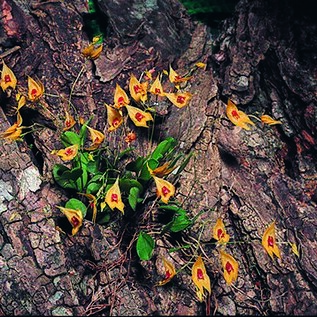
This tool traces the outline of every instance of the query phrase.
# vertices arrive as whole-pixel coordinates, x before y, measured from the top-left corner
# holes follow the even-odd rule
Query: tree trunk
[[[97,60],[86,60],[80,51],[89,44],[89,13],[83,1],[45,1],[1,0],[0,56],[18,77],[18,87],[27,87],[27,75],[43,81],[46,94],[41,106],[28,105],[22,108],[23,126],[38,123],[46,127],[29,135],[21,142],[7,144],[0,139],[0,315],[141,315],[268,314],[311,315],[317,313],[316,234],[317,175],[315,154],[316,146],[316,26],[310,2],[284,1],[240,0],[234,16],[226,21],[218,38],[210,34],[207,27],[190,19],[185,10],[176,0],[171,0],[95,1],[100,19],[98,23],[105,35],[103,52]],[[178,242],[191,245],[191,249],[182,249],[167,255],[167,248],[176,247],[174,237],[158,235],[154,256],[150,261],[139,261],[135,253],[135,233],[145,224],[140,221],[138,228],[130,228],[128,220],[106,227],[86,221],[77,236],[69,236],[56,229],[62,213],[55,207],[67,199],[68,193],[57,186],[52,177],[52,167],[60,160],[50,152],[60,146],[60,134],[66,111],[70,110],[87,119],[92,115],[91,125],[104,131],[106,119],[104,103],[112,104],[116,82],[126,89],[130,73],[140,75],[145,69],[167,70],[170,64],[181,74],[201,61],[208,64],[205,70],[197,69],[188,85],[193,97],[188,107],[180,109],[162,104],[167,113],[165,120],[157,126],[155,141],[170,135],[177,139],[183,153],[194,152],[193,156],[177,183],[177,198],[193,217],[200,213],[193,226],[178,237]],[[239,279],[231,286],[225,285],[219,255],[219,248],[213,239],[212,230],[217,218],[222,218],[231,239],[225,250],[239,262]],[[234,125],[228,120],[225,110],[228,97],[234,101],[240,110],[258,117],[267,114],[281,121],[281,125],[268,126],[250,117],[256,123],[249,132]],[[202,255],[211,280],[212,294],[207,303],[199,303],[191,277],[191,267],[196,255]],[[281,258],[272,260],[260,244],[265,228],[275,220],[278,245],[281,251]],[[0,131],[6,130],[15,121],[13,97],[1,92]],[[178,269],[183,268],[169,284],[159,287],[155,284],[162,279],[161,255],[170,257]],[[141,153],[147,153],[152,146],[141,133],[135,145]],[[115,147],[122,136],[115,131],[108,135],[110,145]],[[299,258],[293,253],[290,244],[295,244],[299,250]]]

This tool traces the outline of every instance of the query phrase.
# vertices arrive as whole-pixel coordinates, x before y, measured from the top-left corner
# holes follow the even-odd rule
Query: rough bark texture
[[[309,2],[300,5],[295,1],[240,1],[233,18],[227,21],[219,37],[215,39],[204,25],[191,21],[180,4],[173,0],[97,1],[104,16],[105,48],[100,58],[92,62],[85,60],[80,51],[89,41],[83,29],[87,10],[82,1],[1,1],[0,55],[17,75],[20,85],[26,87],[27,75],[38,77],[46,87],[45,108],[25,109],[22,113],[25,124],[39,122],[47,127],[21,143],[6,144],[1,140],[0,167],[0,315],[90,315],[96,313],[103,315],[203,315],[207,312],[226,315],[243,314],[280,314],[311,315],[317,313],[316,246],[316,212],[317,194],[316,158],[313,154],[316,149],[316,27]],[[171,136],[177,138],[180,148],[186,153],[194,151],[194,156],[179,181],[177,197],[194,216],[203,211],[192,228],[181,239],[194,245],[191,250],[170,254],[179,268],[191,259],[192,251],[203,255],[212,283],[212,294],[208,305],[197,302],[190,274],[190,265],[163,288],[154,285],[163,276],[159,255],[167,255],[166,246],[171,247],[172,239],[161,238],[152,261],[138,263],[129,241],[122,242],[130,228],[116,225],[105,227],[86,222],[78,235],[70,237],[55,229],[60,212],[54,207],[66,199],[67,194],[54,184],[51,174],[52,166],[58,161],[51,151],[59,146],[59,135],[70,95],[78,113],[87,118],[93,113],[92,124],[103,130],[105,126],[105,102],[111,104],[116,81],[125,87],[130,73],[140,74],[144,69],[167,69],[170,63],[181,73],[200,60],[208,64],[206,71],[196,71],[188,87],[194,96],[188,108],[168,107],[167,119],[160,126],[160,137]],[[223,218],[232,241],[225,249],[239,261],[239,278],[231,288],[225,284],[217,248],[212,239],[212,227],[219,216]],[[282,126],[264,126],[258,121],[250,132],[234,126],[225,116],[225,102],[230,97],[245,113],[258,115],[264,113],[282,121]],[[282,257],[272,261],[261,246],[261,238],[265,229],[275,219]],[[0,131],[4,131],[13,122],[12,109],[13,100],[1,93]],[[289,242],[298,245],[300,257],[293,255]],[[145,154],[150,145],[141,138],[139,142]],[[114,133],[109,136],[110,143],[116,144],[119,136]]]

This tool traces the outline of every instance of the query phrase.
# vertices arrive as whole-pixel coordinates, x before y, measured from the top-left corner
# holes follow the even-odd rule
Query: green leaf
[[[174,138],[170,137],[168,137],[157,145],[156,149],[152,152],[151,157],[152,158],[156,160],[159,160],[164,157],[164,155],[174,148],[176,146],[177,142]]]
[[[167,227],[166,229],[168,229],[173,232],[178,232],[184,230],[190,226],[191,224],[192,226],[192,220],[187,217],[189,216],[185,215],[180,215],[176,217],[175,217],[172,221],[165,226]],[[166,228],[162,229],[164,230]]]
[[[71,170],[65,166],[61,164],[56,164],[53,168],[53,176],[55,180],[59,185],[60,186],[66,189],[75,189],[79,191],[81,191],[80,190],[77,185],[77,180],[81,177],[82,173],[83,172],[81,168],[75,168]]]
[[[91,118],[87,120],[82,126],[79,132],[79,137],[81,142],[80,145],[83,146],[84,146],[86,140],[87,134],[87,126],[91,120]]]
[[[149,260],[152,256],[155,244],[155,243],[152,237],[146,233],[142,231],[139,234],[136,245],[137,254],[141,260]]]
[[[87,171],[92,174],[96,174],[98,172],[99,168],[99,161],[100,160],[96,159],[93,161],[89,161],[87,164]]]
[[[68,146],[77,144],[80,145],[80,138],[78,134],[72,131],[66,131],[61,134],[61,140],[64,146],[68,147]]]
[[[130,190],[130,192],[128,198],[129,203],[133,211],[137,210],[136,209],[136,208],[138,201],[140,191],[138,187],[132,187]]]
[[[126,170],[138,173],[142,168],[144,164],[145,160],[145,158],[140,156],[136,160],[131,162],[126,165]]]
[[[96,194],[98,192],[102,185],[101,183],[91,182],[90,181],[86,189],[86,193],[89,194]]]
[[[103,181],[104,175],[101,173],[97,173],[99,174],[95,174],[91,179],[90,182],[97,182],[101,181],[99,182]]]
[[[71,198],[70,201],[69,199],[65,205],[65,208],[75,209],[76,210],[80,210],[82,213],[84,218],[86,216],[87,208],[81,201],[75,198]]]
[[[143,180],[144,181],[148,181],[151,177],[150,173],[148,169],[148,167],[152,170],[153,170],[159,166],[159,162],[157,160],[153,159],[149,159],[144,164],[141,171],[140,176],[139,178]]]
[[[132,147],[130,147],[124,150],[118,154],[118,158],[120,159],[124,156],[128,154],[134,150],[134,148]]]
[[[120,179],[120,181],[119,183],[121,191],[123,191],[127,193],[132,189],[130,188],[137,187],[139,190],[139,192],[143,192],[143,188],[142,184],[138,181],[134,179],[133,179],[123,178],[125,179]]]
[[[184,214],[186,215],[187,213],[188,212],[177,205],[173,205],[169,204],[167,205],[162,205],[158,206],[158,209],[164,210],[173,211],[176,213],[180,214]]]
[[[191,152],[181,164],[180,166],[175,169],[172,173],[172,174],[177,175],[181,173],[187,165],[189,162],[189,161],[193,155],[195,153]]]

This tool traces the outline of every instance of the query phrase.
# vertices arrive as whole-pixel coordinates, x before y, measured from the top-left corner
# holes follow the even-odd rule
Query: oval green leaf
[[[137,254],[141,260],[149,260],[152,256],[155,244],[155,243],[152,237],[146,233],[142,231],[139,234],[136,245]]]

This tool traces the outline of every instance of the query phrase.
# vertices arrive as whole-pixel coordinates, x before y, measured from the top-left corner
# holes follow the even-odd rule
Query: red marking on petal
[[[118,104],[120,105],[124,102],[124,98],[122,96],[118,98]]]
[[[135,85],[134,87],[133,85],[134,92],[137,94],[141,92],[141,87],[139,85]]]
[[[224,233],[222,229],[218,229],[217,231],[217,235],[218,239],[219,239],[224,237]]]
[[[225,266],[225,270],[230,274],[233,270],[234,272],[234,269],[231,263],[228,261]]]
[[[170,192],[170,190],[165,186],[162,187],[162,192],[163,196],[165,196],[169,194]]]
[[[114,193],[111,195],[111,202],[115,202],[118,203],[118,195]]]
[[[73,155],[74,152],[73,149],[69,148],[70,149],[66,149],[65,152],[66,155],[69,156]]]
[[[71,222],[74,227],[77,227],[78,226],[80,222],[79,219],[74,216],[71,218]]]
[[[185,102],[186,97],[184,96],[178,96],[176,101],[178,102],[176,103],[181,103],[181,104]]]
[[[197,279],[199,280],[200,279],[204,279],[204,275],[202,269],[198,268],[197,271]]]
[[[238,120],[239,118],[240,120],[240,117],[237,111],[235,110],[234,109],[231,113],[234,118]]]
[[[120,122],[119,118],[115,118],[112,122],[112,124],[114,127],[118,126]]]
[[[272,236],[269,236],[267,242],[268,242],[268,246],[273,247],[274,245],[274,240]]]
[[[135,117],[137,121],[141,122],[141,120],[146,116],[142,115],[139,111],[138,113],[136,113]]]
[[[11,79],[10,74],[9,76],[8,74],[4,76],[4,82],[7,83],[11,82]]]

